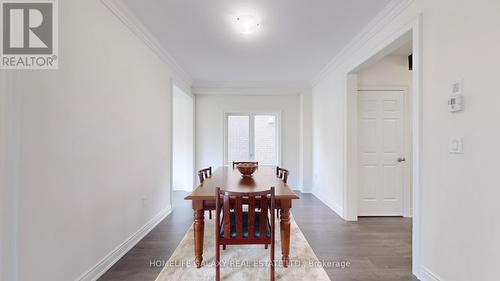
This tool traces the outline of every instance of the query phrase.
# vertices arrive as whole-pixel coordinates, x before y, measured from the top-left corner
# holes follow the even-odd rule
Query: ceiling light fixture
[[[257,16],[250,15],[246,14],[248,15],[244,15],[236,16],[234,19],[235,24],[239,33],[244,34],[249,34],[253,33],[259,29],[260,27],[260,20]]]

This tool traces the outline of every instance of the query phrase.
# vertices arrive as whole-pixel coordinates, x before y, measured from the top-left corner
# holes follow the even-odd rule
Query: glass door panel
[[[250,116],[241,116],[229,115],[227,121],[227,158],[228,162],[237,161],[250,161],[251,159],[250,154],[251,150],[250,145]]]
[[[277,161],[277,153],[276,145],[277,147],[276,130],[276,117],[273,115],[255,115],[254,118],[254,138],[255,160],[264,165],[276,165]]]

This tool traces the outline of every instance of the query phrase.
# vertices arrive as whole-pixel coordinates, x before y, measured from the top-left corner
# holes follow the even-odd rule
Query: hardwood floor
[[[346,222],[324,204],[318,204],[319,199],[310,194],[300,194],[301,199],[296,201],[292,209],[295,220],[319,259],[327,261],[349,261],[351,265],[347,268],[325,268],[331,280],[336,281],[414,281],[419,280],[411,274],[411,219],[398,217],[365,217],[359,218],[358,222]]]
[[[295,219],[320,261],[348,261],[351,265],[345,268],[331,267],[325,269],[332,280],[337,281],[414,281],[419,280],[411,275],[411,219],[378,217],[360,218],[358,222],[346,222],[311,194],[298,194],[302,198],[293,202],[292,212]],[[101,281],[154,281],[162,269],[161,262],[167,260],[180,242],[193,220],[193,215],[190,202],[182,200],[186,193],[174,192],[174,211],[100,278]],[[159,266],[154,266],[156,260]]]

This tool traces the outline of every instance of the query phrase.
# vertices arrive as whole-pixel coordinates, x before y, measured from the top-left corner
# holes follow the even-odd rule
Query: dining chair
[[[206,179],[212,175],[212,168],[210,165],[210,167],[203,169],[202,169],[198,171],[198,176],[201,184],[202,183],[203,183],[205,179]]]
[[[258,162],[246,161],[240,162],[242,161],[235,162],[237,161],[233,161],[232,164],[233,170],[237,165],[242,164],[254,164],[258,166]]]
[[[276,168],[276,176],[283,180],[284,183],[287,183],[287,180],[289,172],[287,169],[281,168],[278,165]],[[280,211],[278,208],[277,213],[278,220],[280,217]]]
[[[216,281],[220,281],[220,246],[258,244],[266,246],[270,244],[270,280],[275,281],[274,266],[275,232],[275,219],[274,215],[275,205],[275,190],[272,186],[269,190],[265,191],[245,193],[224,191],[219,188],[216,191],[216,217],[215,226],[216,248]],[[243,211],[243,204],[248,205],[248,211]],[[260,211],[255,208],[260,207]]]
[[[206,179],[212,175],[212,168],[211,166],[209,167],[198,171],[198,175],[200,183],[201,184],[203,183],[205,179]],[[212,212],[213,211],[209,210],[209,219],[212,219]]]
[[[286,184],[287,182],[287,180],[289,172],[287,169],[281,168],[278,166],[276,168],[276,176],[277,176],[282,179]]]

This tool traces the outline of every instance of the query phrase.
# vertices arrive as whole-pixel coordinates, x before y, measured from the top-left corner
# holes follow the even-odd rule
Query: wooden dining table
[[[276,176],[276,168],[272,167],[260,166],[251,177],[243,177],[236,168],[224,166],[219,168],[190,194],[184,200],[191,200],[194,213],[194,241],[195,261],[198,268],[202,266],[203,257],[204,215],[206,210],[215,210],[216,189],[219,187],[223,190],[237,192],[252,192],[268,190],[272,187],[275,187],[275,191],[276,209],[280,211],[280,227],[281,249],[283,265],[287,267],[289,263],[290,235],[290,210],[292,206],[292,201],[299,198],[288,185]],[[214,231],[212,228],[207,231]]]

